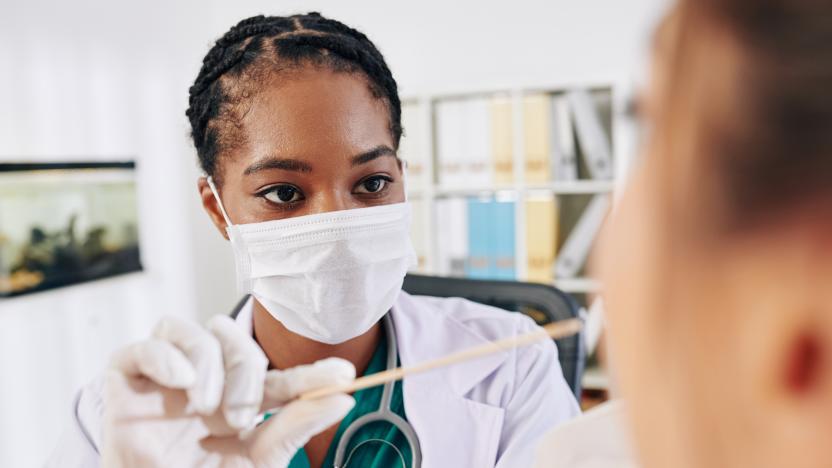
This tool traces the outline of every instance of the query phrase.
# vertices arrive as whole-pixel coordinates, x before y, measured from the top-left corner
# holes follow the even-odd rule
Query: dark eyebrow
[[[244,172],[245,175],[249,175],[259,171],[270,169],[278,169],[288,171],[308,173],[312,171],[312,166],[305,162],[294,159],[287,159],[272,157],[267,157],[256,162],[247,168]]]
[[[272,157],[267,157],[256,162],[244,170],[244,174],[249,175],[263,170],[274,169],[278,169],[288,171],[308,173],[312,172],[312,166],[306,162],[295,159],[291,159]],[[381,145],[371,150],[354,156],[351,160],[351,166],[353,167],[364,164],[383,156],[397,157],[396,152],[391,148],[385,145]]]
[[[396,158],[397,156],[395,151],[391,148],[385,145],[380,145],[373,149],[355,156],[351,159],[351,166],[354,167],[367,163],[381,157],[388,156]]]

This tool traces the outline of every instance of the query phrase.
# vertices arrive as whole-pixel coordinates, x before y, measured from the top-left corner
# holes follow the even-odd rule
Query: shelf
[[[562,279],[555,279],[554,286],[563,291],[569,293],[593,293],[601,291],[601,285],[599,281],[591,278],[560,278]]]
[[[530,184],[526,186],[525,191],[542,190],[551,191],[558,194],[586,194],[609,193],[613,192],[615,188],[615,183],[611,180],[576,180],[574,181],[559,181],[543,184]]]
[[[434,190],[437,197],[458,197],[481,196],[489,196],[499,192],[514,192],[518,191],[516,186],[504,186],[494,185],[496,186],[484,187],[466,187],[454,188],[438,187]]]
[[[471,196],[489,195],[498,192],[517,192],[546,191],[558,194],[589,194],[610,193],[614,191],[615,185],[614,181],[608,180],[578,180],[574,181],[558,181],[546,183],[528,184],[524,186],[510,185],[499,185],[484,187],[436,187],[435,194],[440,197]],[[410,192],[415,194],[424,190],[415,189]]]

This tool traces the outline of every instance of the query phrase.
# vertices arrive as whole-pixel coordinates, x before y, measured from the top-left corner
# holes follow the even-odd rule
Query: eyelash
[[[305,199],[301,190],[297,187],[291,184],[283,184],[270,186],[256,193],[256,195],[272,206],[284,210],[290,210]],[[374,175],[366,178],[359,182],[356,187],[362,186],[370,181],[381,180],[385,182],[384,187],[375,192],[359,192],[361,196],[372,198],[378,198],[389,190],[389,185],[395,181],[390,177],[385,175]],[[285,202],[275,202],[267,198],[267,195],[274,192],[280,188],[290,187],[302,197],[297,200],[293,200]]]
[[[371,181],[378,180],[384,181],[384,186],[379,190],[375,192],[362,192],[361,195],[364,196],[380,196],[386,193],[389,188],[390,184],[394,182],[394,181],[391,177],[383,175],[374,175],[366,178],[357,184],[357,187],[363,186],[365,184]]]

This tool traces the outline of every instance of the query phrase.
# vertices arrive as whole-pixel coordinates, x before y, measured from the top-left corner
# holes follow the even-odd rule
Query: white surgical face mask
[[[337,344],[361,335],[372,327],[392,306],[400,292],[405,274],[416,262],[416,255],[409,236],[411,216],[409,203],[402,203],[324,213],[251,224],[231,224],[213,182],[209,176],[208,181],[227,224],[227,230],[235,255],[238,288],[241,293],[253,295],[271,315],[292,332],[322,343]]]

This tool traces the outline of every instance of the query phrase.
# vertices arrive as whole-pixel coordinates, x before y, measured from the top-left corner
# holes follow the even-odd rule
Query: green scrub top
[[[406,468],[412,466],[412,450],[405,436],[390,422],[378,421],[363,426],[353,437],[349,443],[345,455],[346,467],[377,468],[393,468],[401,466],[403,456]],[[323,464],[324,468],[333,467],[336,448],[342,435],[349,425],[361,416],[378,410],[382,395],[383,385],[357,391],[354,396],[356,403],[352,410],[346,415],[340,424],[329,448]],[[369,375],[386,370],[387,354],[387,337],[383,334],[378,347],[374,353],[364,375]],[[406,420],[403,398],[402,381],[395,382],[390,409],[396,414]],[[310,468],[310,463],[304,449],[302,447],[289,463],[289,468]],[[401,452],[402,457],[389,445],[390,443]]]

